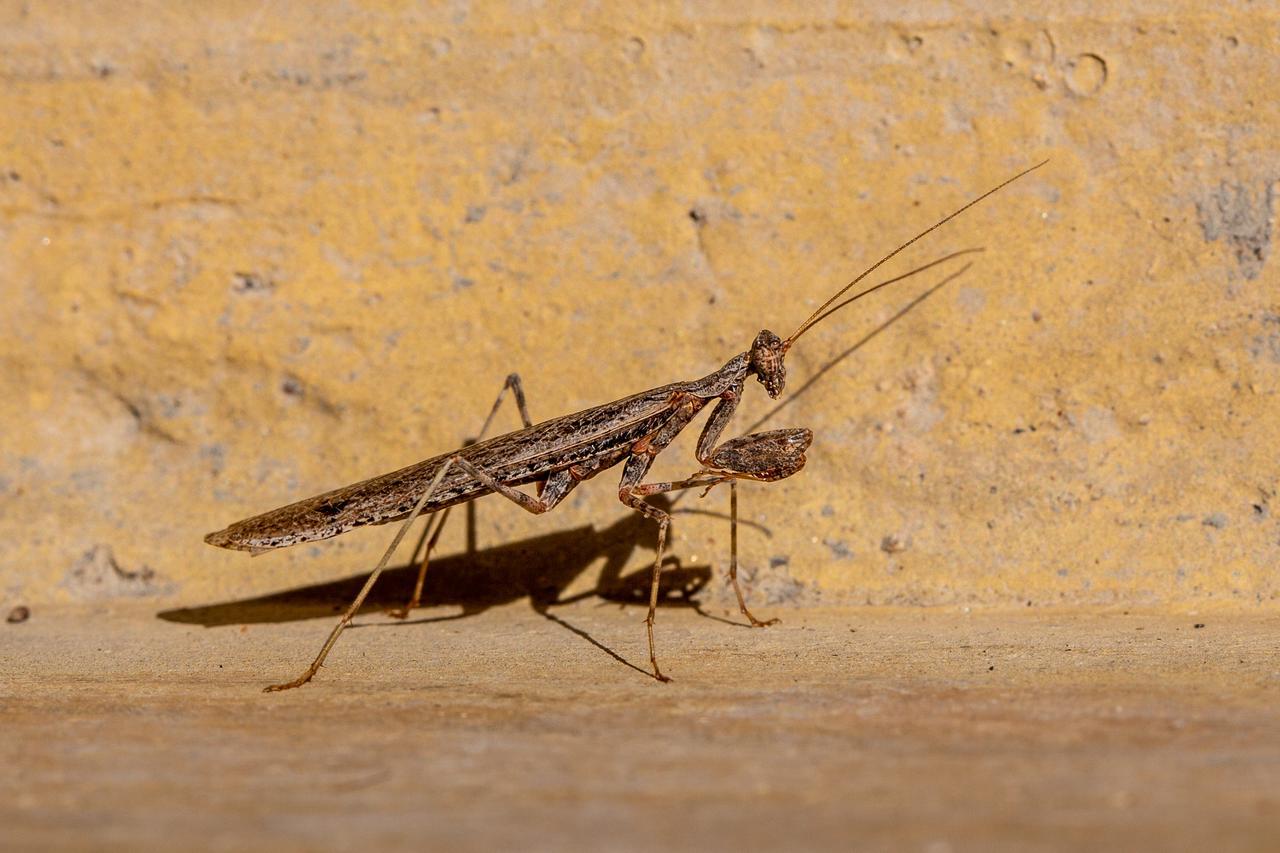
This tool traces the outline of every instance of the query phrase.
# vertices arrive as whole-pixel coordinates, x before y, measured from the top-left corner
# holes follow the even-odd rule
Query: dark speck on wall
[[[843,540],[824,539],[823,544],[827,546],[835,557],[839,559],[846,559],[853,556],[853,552],[848,546],[847,542]]]
[[[240,293],[265,293],[274,289],[275,283],[266,277],[256,272],[235,272],[233,289]]]

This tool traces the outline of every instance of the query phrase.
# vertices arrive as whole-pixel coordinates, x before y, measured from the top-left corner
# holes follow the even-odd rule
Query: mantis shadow
[[[457,606],[458,613],[392,622],[367,623],[351,627],[398,627],[474,617],[493,607],[527,598],[535,612],[587,641],[625,665],[649,674],[582,630],[550,612],[553,607],[595,597],[607,602],[648,606],[651,562],[630,572],[624,572],[636,551],[651,549],[656,542],[654,522],[638,514],[628,514],[602,530],[587,525],[474,551],[474,517],[468,512],[468,542],[472,549],[457,555],[432,558],[422,595],[422,607]],[[158,612],[156,617],[173,623],[199,625],[210,628],[250,624],[279,623],[336,617],[355,596],[368,576],[365,572],[340,579],[255,597]],[[687,606],[706,616],[695,599],[711,579],[710,567],[683,567],[677,557],[667,557],[660,580],[659,606]],[[387,569],[362,606],[361,615],[374,614],[403,606],[410,596],[418,573],[416,561]],[[595,588],[562,597],[571,583],[603,558]],[[664,496],[653,504],[670,506]]]
[[[796,401],[800,397],[806,393],[828,373],[931,297],[939,290],[955,278],[959,272],[943,279],[918,295],[904,305],[885,321],[875,327],[837,355],[831,358],[809,377],[784,400],[773,406],[744,430],[746,434],[758,429]]]

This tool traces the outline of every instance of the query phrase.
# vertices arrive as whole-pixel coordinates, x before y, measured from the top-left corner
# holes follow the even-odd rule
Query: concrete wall
[[[0,443],[0,592],[9,603],[151,595],[189,603],[286,589],[356,572],[376,559],[392,532],[379,527],[253,559],[203,545],[202,535],[237,518],[451,449],[477,427],[507,371],[522,373],[536,420],[718,368],[765,326],[784,334],[855,271],[976,193],[1045,156],[1052,163],[908,252],[894,273],[963,247],[986,246],[975,267],[832,369],[769,423],[815,429],[808,468],[790,481],[743,488],[743,512],[762,527],[743,531],[744,562],[759,601],[1268,603],[1280,598],[1277,395],[1280,391],[1280,293],[1271,246],[1279,178],[1280,18],[1272,5],[1165,2],[1093,4],[934,2],[904,13],[891,3],[512,4],[290,3],[0,5]],[[621,520],[613,471],[583,486],[552,515],[535,518],[494,497],[476,508],[478,548]],[[806,336],[789,359],[793,389],[941,277],[933,271],[869,299]],[[729,536],[722,518],[678,514],[671,548],[684,565],[724,567]],[[694,471],[692,429],[656,465],[657,477]],[[762,390],[752,382],[736,429],[770,411]],[[643,567],[653,545],[646,530],[628,565]],[[465,547],[461,523],[444,535],[445,553]],[[679,504],[724,512],[724,494]]]

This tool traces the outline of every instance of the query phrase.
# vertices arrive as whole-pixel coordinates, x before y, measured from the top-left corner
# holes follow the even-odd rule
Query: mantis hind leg
[[[422,553],[414,588],[409,601],[402,607],[388,611],[388,615],[398,619],[406,619],[411,611],[420,605],[425,579],[431,557],[452,508],[447,508],[439,513],[439,520],[429,518],[413,554]],[[532,425],[521,380],[517,373],[511,373],[506,378],[477,436],[464,442],[464,447],[477,442],[485,437],[508,391],[512,393],[524,427]]]
[[[448,472],[461,459],[456,456],[447,460],[439,469],[431,482],[398,530],[377,565],[366,580],[360,591],[331,631],[320,651],[304,672],[292,681],[267,686],[264,692],[276,692],[297,688],[309,682],[319,670],[338,639],[357,613],[404,537]],[[486,432],[508,388],[513,390],[523,420],[528,424],[529,418],[519,377],[510,373],[482,428],[481,433]],[[426,562],[424,558],[417,585],[419,592],[425,576]],[[437,535],[443,522],[443,518],[437,528]]]

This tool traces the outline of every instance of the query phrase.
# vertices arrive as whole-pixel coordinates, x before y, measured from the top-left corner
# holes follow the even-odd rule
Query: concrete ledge
[[[675,683],[661,686],[644,675],[642,611],[593,600],[540,612],[517,601],[462,619],[457,608],[423,609],[417,624],[394,624],[373,613],[345,637],[315,683],[287,694],[261,694],[261,685],[293,674],[313,654],[329,625],[328,617],[207,628],[156,618],[155,606],[40,607],[22,624],[0,625],[7,659],[0,740],[0,824],[14,847],[306,849],[368,847],[580,849],[806,849],[1265,849],[1280,836],[1279,615],[1270,612],[1141,610],[783,609],[784,624],[764,631],[733,627],[674,604],[659,612],[659,649]]]

